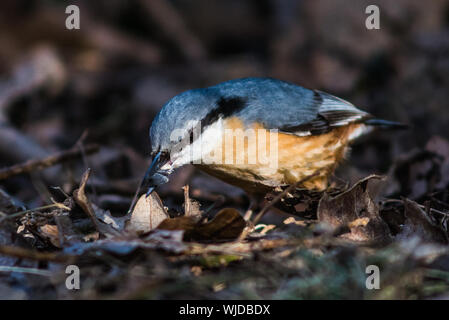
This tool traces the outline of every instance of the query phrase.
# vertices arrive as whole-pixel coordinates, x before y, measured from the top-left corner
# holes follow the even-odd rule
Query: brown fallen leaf
[[[209,222],[203,223],[194,217],[180,217],[171,219],[167,219],[161,222],[158,229],[171,230],[184,230],[184,240],[209,241],[214,241],[233,240],[239,237],[246,225],[246,222],[237,210],[232,208],[225,208],[218,212],[216,216]]]
[[[352,229],[358,227],[362,226],[364,227],[369,223],[370,219],[366,217],[362,218],[359,218],[353,221],[352,221],[345,225],[342,225],[330,231],[330,235],[333,237],[337,237],[351,232]]]
[[[47,224],[38,228],[40,235],[50,241],[52,245],[58,248],[61,248],[59,238],[59,234],[57,225],[53,225]]]
[[[140,235],[141,234],[146,233],[156,228],[163,221],[169,217],[169,216],[164,207],[161,200],[156,192],[152,192],[148,197],[145,194],[140,197],[132,212],[131,217],[125,229]]]
[[[168,218],[164,220],[159,224],[158,229],[165,230],[182,230],[186,233],[190,234],[195,229],[197,224],[197,220],[192,218],[192,217],[181,216],[181,217],[172,218]]]
[[[413,236],[417,236],[421,238],[424,242],[434,242],[446,244],[448,243],[447,235],[440,226],[436,225],[429,217],[420,207],[417,203],[413,201],[408,199],[403,199],[404,204],[405,222],[401,232],[397,236],[397,240],[405,239]]]
[[[387,224],[380,218],[378,205],[373,200],[369,193],[368,188],[369,180],[377,176],[370,176],[360,181],[348,190],[334,197],[324,194],[319,203],[317,212],[318,220],[327,224],[336,229],[347,226],[351,231],[341,235],[341,237],[354,241],[373,242],[382,244],[390,242],[392,239]]]
[[[236,209],[230,208],[226,208],[219,211],[217,215],[209,222],[198,226],[195,231],[197,231],[192,235],[192,239],[199,240],[227,240],[236,239],[241,233],[246,226],[246,222],[241,215]]]
[[[360,226],[366,226],[369,222],[370,221],[369,218],[365,217],[363,218],[359,218],[353,221],[348,224],[348,227],[352,228]]]
[[[23,248],[15,245],[4,245],[0,244],[0,257],[3,256],[17,257],[17,258],[34,260],[45,261],[50,261],[66,263],[69,262],[73,262],[73,257],[65,254],[60,253],[48,252],[43,252],[32,249]]]

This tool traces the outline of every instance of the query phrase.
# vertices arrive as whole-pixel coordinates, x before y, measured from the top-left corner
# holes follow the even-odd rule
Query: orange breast
[[[320,174],[304,183],[304,188],[322,190],[327,187],[327,178],[333,171],[338,163],[344,156],[351,134],[362,125],[353,124],[335,129],[328,133],[315,136],[297,136],[292,134],[280,133],[264,129],[262,125],[256,124],[251,128],[245,128],[239,118],[233,117],[224,122],[224,131],[220,142],[214,150],[217,161],[211,165],[200,164],[201,168],[210,174],[239,187],[250,193],[257,193],[264,192],[270,188],[294,183],[320,170]]]

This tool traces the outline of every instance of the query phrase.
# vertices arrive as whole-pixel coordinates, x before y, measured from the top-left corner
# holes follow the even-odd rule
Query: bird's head
[[[147,189],[147,196],[157,187],[169,181],[168,176],[177,168],[189,163],[193,163],[201,158],[201,148],[197,148],[201,142],[200,136],[204,129],[201,126],[205,123],[204,121],[215,107],[219,94],[216,90],[210,89],[197,89],[184,92],[176,96],[167,102],[153,121],[149,134],[151,142],[151,153],[153,160],[145,174],[138,192],[142,189]]]

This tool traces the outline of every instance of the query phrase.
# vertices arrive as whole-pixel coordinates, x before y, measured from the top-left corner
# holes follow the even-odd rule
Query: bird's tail
[[[409,129],[410,127],[409,125],[397,122],[379,119],[369,119],[364,122],[364,123],[369,126],[378,127],[382,129],[393,129],[400,130]]]

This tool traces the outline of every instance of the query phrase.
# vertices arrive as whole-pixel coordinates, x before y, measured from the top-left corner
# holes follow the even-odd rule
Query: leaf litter
[[[447,220],[449,206],[444,202],[445,164],[449,156],[440,137],[428,142],[426,153],[422,156],[411,154],[399,160],[392,171],[393,179],[409,181],[415,179],[421,184],[422,176],[415,172],[428,172],[428,159],[434,159],[432,172],[433,190],[432,194],[408,188],[400,191],[404,196],[399,199],[385,193],[392,179],[373,175],[362,179],[352,185],[334,185],[323,193],[309,192],[299,189],[278,190],[270,195],[255,225],[243,219],[243,212],[231,207],[215,208],[214,204],[203,210],[200,202],[190,197],[189,186],[183,187],[183,203],[176,212],[166,206],[155,190],[148,196],[142,195],[131,213],[121,215],[99,206],[91,201],[91,195],[87,192],[91,170],[87,170],[81,178],[79,187],[61,201],[28,211],[16,206],[12,198],[3,191],[0,194],[3,216],[0,237],[0,253],[4,262],[12,265],[18,261],[46,261],[53,269],[41,269],[57,284],[67,263],[78,264],[94,283],[92,291],[81,291],[73,294],[72,298],[90,298],[107,295],[101,289],[106,282],[115,287],[107,296],[124,298],[151,297],[163,298],[184,297],[184,286],[192,286],[194,297],[230,298],[233,291],[240,297],[245,297],[244,292],[252,292],[253,297],[276,298],[330,298],[386,298],[409,297],[410,285],[422,297],[438,296],[449,290],[449,260]],[[369,263],[381,266],[385,290],[370,294],[363,289],[364,269]],[[270,216],[281,209],[291,214],[280,222],[270,221]],[[331,289],[339,287],[344,282],[348,288],[338,295]],[[174,280],[179,284],[167,291],[166,283]],[[59,282],[55,292],[62,295],[63,283]],[[220,279],[220,290],[215,290],[217,285],[216,276]],[[112,272],[118,268],[120,272],[115,277]],[[435,287],[435,276],[439,279],[439,286]],[[119,293],[127,289],[125,297]],[[393,286],[393,293],[387,290]]]

